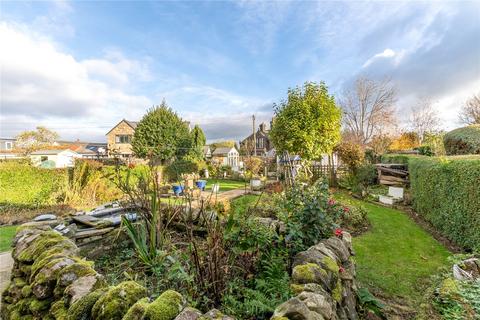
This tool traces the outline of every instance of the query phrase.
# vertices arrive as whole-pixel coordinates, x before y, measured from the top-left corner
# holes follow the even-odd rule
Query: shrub
[[[181,180],[181,175],[183,174],[198,173],[204,166],[202,162],[198,161],[184,159],[182,160],[176,160],[171,164],[165,167],[164,173],[166,180],[171,181],[177,181]]]
[[[449,132],[444,136],[444,144],[447,155],[479,154],[480,154],[480,125],[471,125],[466,127],[456,129]]]
[[[399,164],[407,164],[408,166],[409,159],[417,157],[418,156],[413,155],[403,154],[383,154],[381,160],[382,163]]]
[[[425,157],[409,158],[409,169],[411,185],[411,191],[415,210],[447,237],[463,247],[471,249],[480,249],[480,221],[479,217],[480,209],[480,157],[468,158],[450,158],[446,159]]]
[[[28,164],[24,164],[13,162],[0,162],[0,202],[19,205],[45,205],[58,203],[56,197],[61,188],[68,182],[68,173],[67,169],[43,169],[34,167]]]
[[[338,155],[343,163],[347,166],[350,171],[353,172],[362,164],[364,160],[365,154],[360,145],[349,142],[343,142],[335,147],[335,151]]]

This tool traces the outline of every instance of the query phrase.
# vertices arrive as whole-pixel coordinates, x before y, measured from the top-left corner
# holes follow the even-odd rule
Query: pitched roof
[[[124,122],[128,124],[132,129],[136,129],[137,126],[139,122],[137,121],[131,121],[124,119],[123,119],[119,122],[109,130],[106,134],[107,135],[115,128],[121,123]]]
[[[66,149],[45,149],[41,150],[38,150],[31,153],[31,155],[55,155],[67,150],[71,152],[76,153],[74,150]]]
[[[236,151],[236,148],[234,147],[219,147],[215,149],[212,154],[215,155],[222,155],[227,154],[231,151],[229,150],[235,149]]]

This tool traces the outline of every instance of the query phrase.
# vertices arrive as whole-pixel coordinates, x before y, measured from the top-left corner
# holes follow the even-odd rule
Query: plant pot
[[[184,187],[181,185],[173,185],[172,188],[175,195],[178,196],[182,194],[184,190]]]
[[[207,184],[207,181],[205,180],[197,180],[196,183],[195,183],[198,188],[203,191],[203,189],[204,191]]]

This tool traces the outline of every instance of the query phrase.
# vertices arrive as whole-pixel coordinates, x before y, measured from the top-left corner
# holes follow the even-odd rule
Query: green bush
[[[386,154],[382,155],[381,160],[382,163],[397,164],[407,164],[408,166],[409,159],[418,157],[419,156],[408,154],[399,154],[393,153],[395,154]]]
[[[176,160],[171,164],[165,167],[164,174],[166,179],[172,182],[181,180],[181,174],[199,173],[200,169],[204,169],[205,167],[204,163],[200,161],[196,161],[192,160],[183,159],[181,160]]]
[[[466,127],[456,129],[449,132],[444,136],[444,144],[447,155],[479,154],[480,154],[480,125],[471,125]]]
[[[6,203],[18,205],[42,205],[55,204],[58,193],[66,184],[68,180],[68,169],[43,169],[34,167],[28,164],[23,164],[15,162],[0,162],[0,203]]]
[[[439,158],[423,157],[409,158],[409,169],[411,185],[411,191],[415,210],[447,237],[463,247],[471,249],[480,249],[480,157],[473,157],[469,158],[463,157]]]

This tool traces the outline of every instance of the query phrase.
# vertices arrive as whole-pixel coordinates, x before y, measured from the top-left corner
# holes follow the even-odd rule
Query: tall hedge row
[[[469,249],[480,250],[480,157],[441,158],[419,157],[410,157],[408,161],[413,201],[416,212],[422,216],[444,235],[458,244]]]
[[[68,174],[67,169],[42,169],[26,164],[11,162],[0,162],[0,203],[18,204],[27,205],[42,205],[53,204],[56,202],[55,195],[68,181]]]
[[[444,139],[444,144],[446,152],[449,155],[480,154],[480,125],[471,125],[469,126],[455,129],[445,134]]]

